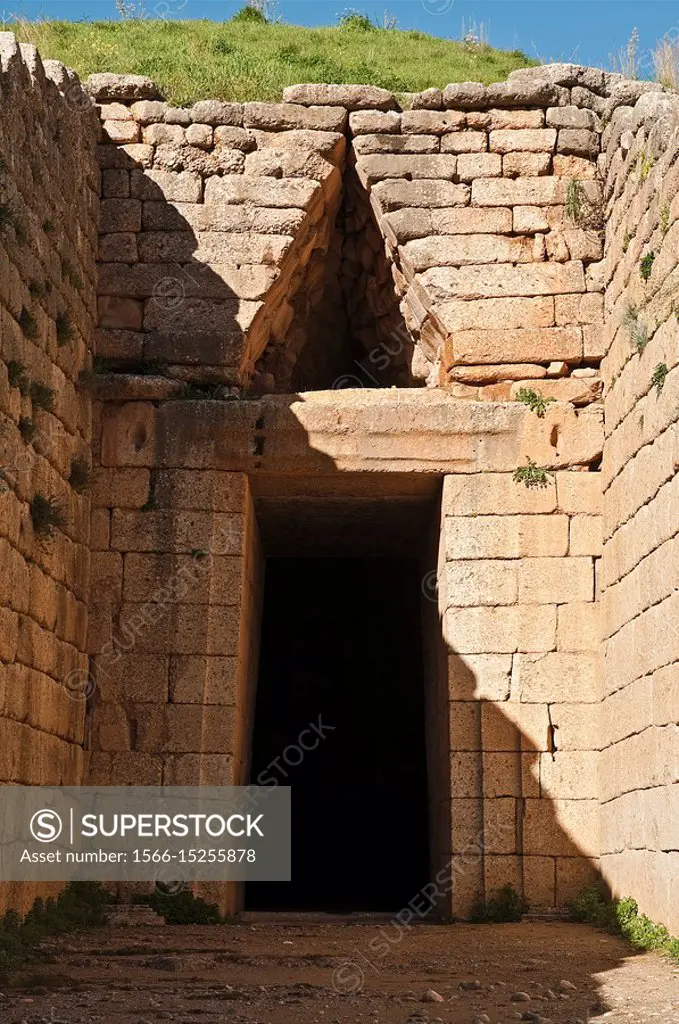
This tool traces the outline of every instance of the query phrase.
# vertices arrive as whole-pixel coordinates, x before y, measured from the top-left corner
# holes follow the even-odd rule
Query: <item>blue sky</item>
[[[679,37],[679,0],[278,0],[278,13],[286,22],[308,25],[333,24],[344,9],[352,7],[381,19],[386,10],[397,19],[399,27],[417,29],[450,38],[459,38],[463,22],[485,23],[491,44],[508,49],[520,49],[541,60],[566,60],[608,67],[611,54],[624,47],[635,26],[639,30],[642,65],[651,68],[650,52],[656,40],[669,32],[675,38]],[[5,17],[15,12],[28,17],[41,16],[74,20],[116,18],[115,0],[15,0],[5,11]],[[177,12],[175,17],[227,19],[245,0],[167,0],[167,6]],[[153,0],[146,4],[153,9]]]

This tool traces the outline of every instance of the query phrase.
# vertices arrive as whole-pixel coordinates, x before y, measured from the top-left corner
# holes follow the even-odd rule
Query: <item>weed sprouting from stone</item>
[[[90,480],[90,472],[88,463],[83,457],[72,460],[69,478],[69,482],[72,488],[78,493],[82,493],[87,490]]]
[[[544,418],[546,413],[548,404],[556,400],[552,397],[546,397],[532,389],[526,388],[520,388],[517,393],[516,400],[524,404],[540,418]]]
[[[514,472],[513,477],[514,482],[519,483],[523,483],[528,489],[543,488],[547,487],[554,474],[537,465],[534,461],[527,457],[527,465],[518,467]]]
[[[660,212],[659,222],[661,233],[664,237],[667,233],[669,229],[670,213],[670,209],[669,204],[665,204],[662,208]]]
[[[62,257],[61,262],[61,267],[62,277],[66,280],[77,290],[81,290],[83,287],[83,281],[81,276],[68,258]]]
[[[54,389],[46,385],[33,381],[30,385],[29,394],[34,405],[46,411],[51,412],[54,407],[55,394]]]
[[[640,261],[639,266],[639,270],[641,278],[646,284],[651,276],[656,255],[654,251],[649,251]]]
[[[29,293],[33,299],[42,299],[46,294],[47,290],[44,283],[33,279],[28,286]]]
[[[52,536],[55,530],[64,530],[67,521],[65,513],[59,504],[55,499],[38,494],[32,500],[30,504],[30,513],[34,531],[37,536],[43,538],[48,538]]]
[[[18,429],[24,441],[29,445],[34,438],[36,429],[33,420],[27,417],[21,417],[18,423]]]
[[[622,325],[625,328],[632,343],[641,355],[648,342],[648,331],[643,321],[641,320],[638,308],[633,303],[629,303],[625,309],[622,318]]]
[[[660,394],[664,387],[667,377],[669,373],[669,369],[666,363],[658,363],[655,368],[651,378],[651,385],[656,388],[656,392]]]
[[[565,208],[566,217],[574,223],[579,224],[584,220],[586,209],[586,196],[582,184],[576,180],[571,180],[568,184],[566,193]]]
[[[7,364],[8,381],[10,386],[18,388],[23,395],[27,394],[30,386],[30,382],[26,374],[26,368],[24,364],[16,360],[10,360]]]
[[[477,922],[483,922],[504,923],[520,921],[522,916],[528,909],[528,904],[512,886],[508,884],[493,892],[487,900],[477,897],[472,907],[471,914],[471,920]]]
[[[25,337],[30,340],[35,340],[38,336],[38,325],[36,320],[32,313],[23,305],[18,321],[19,325]]]
[[[642,182],[646,181],[656,162],[654,157],[644,151],[639,155],[638,166],[639,177]]]
[[[73,324],[67,311],[57,313],[55,320],[57,343],[60,348],[67,344],[73,339],[74,333]]]

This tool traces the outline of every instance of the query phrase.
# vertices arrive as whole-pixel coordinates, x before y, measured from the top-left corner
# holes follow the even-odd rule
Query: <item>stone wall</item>
[[[679,206],[676,195],[679,182],[679,99],[652,93],[616,111],[606,131],[605,188],[607,222],[605,383],[606,435],[603,464],[605,539],[601,586],[606,652],[602,725],[602,758],[599,784],[602,807],[602,870],[617,895],[634,894],[647,914],[679,933],[679,665],[677,581],[679,572],[679,492],[677,430],[679,391],[677,300],[679,249]]]
[[[96,333],[96,354],[108,367],[143,363],[161,365],[166,378],[182,382],[245,384],[254,380],[262,390],[291,391],[305,382],[291,379],[302,351],[308,364],[301,376],[331,375],[343,339],[337,275],[338,243],[335,232],[344,164],[346,111],[341,108],[203,101],[186,110],[163,104],[153,83],[133,76],[98,75],[89,84],[102,118],[102,216],[100,228],[99,327]]]
[[[94,75],[85,94],[71,72],[0,34],[0,297],[3,586],[0,590],[0,783],[241,783],[248,778],[264,557],[255,498],[269,487],[287,503],[314,481],[324,493],[351,496],[355,481],[419,478],[441,501],[425,564],[438,566],[434,601],[425,605],[432,838],[439,863],[452,856],[457,879],[452,911],[466,914],[474,897],[510,882],[536,905],[561,905],[600,870],[617,894],[636,894],[643,910],[677,930],[677,647],[672,629],[676,574],[674,510],[676,380],[677,101],[655,86],[568,64],[522,70],[500,85],[460,84],[412,96],[407,110],[386,90],[365,86],[293,85],[279,104],[202,102],[185,109],[166,105],[154,84],[141,76]],[[513,477],[519,466],[543,474],[534,488]],[[233,887],[215,894],[225,908],[238,909],[239,893]],[[25,906],[33,894],[24,888],[1,898]],[[516,401],[523,388],[537,393],[532,411]],[[54,519],[49,537],[35,535],[45,517]],[[605,430],[599,370],[603,354]]]
[[[604,103],[611,103],[611,75],[559,66],[554,82],[514,74],[508,83],[487,88],[466,83],[413,96],[411,109],[402,110],[392,93],[367,86],[295,86],[286,90],[281,104],[200,102],[185,110],[163,104],[153,83],[133,76],[96,75],[88,82],[103,119],[100,300],[97,354],[108,369],[149,363],[171,380],[237,385],[255,394],[345,386],[444,386],[459,398],[507,400],[525,388],[582,406],[600,398],[602,214],[597,165]]]
[[[534,906],[563,906],[595,878],[599,846],[598,770],[600,726],[600,632],[595,591],[595,570],[601,547],[600,473],[558,471],[545,489],[528,491],[508,474],[451,475],[445,478],[443,493],[443,543],[445,560],[440,588],[448,667],[450,723],[451,833],[454,864],[459,868],[452,912],[467,915],[476,895],[510,884]],[[484,855],[477,863],[470,854],[479,843]]]
[[[89,100],[73,74],[55,61],[42,62],[33,46],[18,46],[10,33],[0,33],[0,762],[0,784],[77,784],[82,781],[87,665],[85,649],[89,584],[89,500],[86,490],[90,461],[90,410],[88,396],[77,389],[78,376],[87,362],[96,305],[95,272],[98,213],[97,122]],[[36,894],[35,886],[0,886],[0,912],[7,901],[26,909]],[[50,512],[63,517],[48,537]]]

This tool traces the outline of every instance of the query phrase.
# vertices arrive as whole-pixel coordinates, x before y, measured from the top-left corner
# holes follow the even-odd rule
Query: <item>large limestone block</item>
[[[410,180],[425,179],[436,179],[452,181],[455,176],[457,164],[455,155],[446,154],[417,155],[406,154],[362,156],[357,160],[356,169],[360,180],[368,187],[376,182],[391,178],[406,178]]]
[[[294,179],[282,180],[266,177],[262,178],[233,176],[221,178],[212,178],[207,181],[205,187],[205,203],[247,204],[262,207],[308,209],[315,198],[321,197],[322,192],[320,184],[306,179]]]
[[[397,109],[398,105],[393,94],[385,89],[373,85],[328,84],[311,83],[288,86],[283,91],[283,99],[285,103],[298,104],[305,106],[321,106],[342,107],[349,111],[366,110],[388,111]]]
[[[592,559],[588,557],[570,557],[562,559],[524,557],[519,570],[519,600],[524,603],[550,604],[557,603],[567,594],[569,600],[585,602],[594,600],[594,573]]]
[[[119,74],[107,72],[91,74],[85,82],[85,88],[97,102],[105,102],[115,100],[154,100],[163,98],[159,86],[146,76]]]
[[[516,561],[495,559],[481,560],[457,560],[446,565],[445,595],[446,607],[512,605],[517,600],[518,572]]]
[[[459,269],[436,268],[425,271],[418,280],[434,300],[454,298],[473,299],[509,296],[546,296],[574,292],[582,292],[586,290],[583,265],[579,260],[560,264],[532,264],[528,266],[490,266],[480,267],[470,266]]]
[[[531,490],[524,488],[517,488],[510,474],[495,474],[483,473],[478,475],[466,476],[452,474],[444,478],[442,505],[445,515],[458,516],[537,514],[554,512],[556,508],[556,487]]]
[[[347,120],[347,112],[344,108],[327,106],[305,106],[300,104],[286,103],[276,104],[268,103],[248,102],[243,105],[243,123],[245,127],[252,128],[274,130],[305,129],[336,132],[344,132]]]
[[[379,181],[372,190],[372,194],[384,210],[398,209],[402,207],[429,208],[464,206],[469,202],[470,194],[469,186],[454,183],[448,181],[428,180],[404,181]]]
[[[408,242],[402,249],[402,256],[416,273],[435,267],[504,263],[532,263],[532,240],[523,238],[508,238],[502,235],[475,234],[460,237],[452,236],[433,236]]]
[[[523,826],[523,847],[525,855],[545,855],[563,857],[597,857],[599,852],[599,805],[596,799],[527,799],[525,803],[525,816]]]
[[[444,530],[446,556],[448,560],[488,558],[521,558],[540,556],[558,559],[566,555],[568,548],[568,519],[564,516],[518,515],[514,516],[504,515],[479,516],[471,520],[462,516],[446,516]]]
[[[512,691],[522,701],[528,702],[598,704],[601,696],[602,670],[602,660],[597,652],[552,652],[543,654],[524,653],[514,660],[512,683]],[[530,606],[541,609],[550,606]]]
[[[442,135],[458,129],[464,127],[466,119],[464,114],[456,111],[428,110],[419,109],[417,110],[404,111],[401,115],[401,129],[404,134],[416,134],[429,133],[437,135]]]
[[[500,129],[491,131],[489,138],[489,147],[491,152],[503,154],[513,152],[553,152],[556,144],[557,136],[556,130],[551,128],[543,129]]]
[[[556,609],[548,606],[513,606],[470,608],[449,608],[444,617],[444,638],[451,651],[464,655],[471,654],[481,654],[510,653],[520,651],[550,651],[555,643]]]
[[[524,361],[529,362],[541,362],[557,360],[578,361],[582,358],[582,337],[580,328],[541,328],[530,330],[522,330],[518,328],[504,330],[493,328],[498,321],[492,309],[484,310],[483,317],[488,316],[489,328],[480,330],[460,330],[454,337],[454,355],[456,363],[465,364]],[[466,326],[473,321],[472,308],[460,309],[463,303],[445,303],[437,307],[437,313],[444,325],[450,330],[456,330],[455,324]],[[513,303],[524,303],[528,309],[531,300],[517,300],[497,300],[498,306],[504,303],[511,318],[514,312]],[[583,382],[578,382],[577,392],[581,394]],[[469,302],[466,307],[481,305]]]
[[[567,183],[559,178],[550,176],[524,178],[480,180],[472,184],[472,204],[480,206],[540,206],[559,205],[565,203]]]

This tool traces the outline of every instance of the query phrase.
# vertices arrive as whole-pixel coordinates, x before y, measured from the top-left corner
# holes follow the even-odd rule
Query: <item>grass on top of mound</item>
[[[279,100],[285,86],[303,82],[353,83],[378,85],[402,93],[469,79],[488,83],[504,80],[512,70],[535,63],[518,51],[500,51],[484,44],[446,40],[419,32],[371,27],[358,28],[351,22],[333,27],[311,28],[237,18],[226,21],[163,21],[156,19],[133,19],[115,22],[18,21],[4,22],[3,29],[14,31],[21,41],[35,42],[44,58],[57,58],[76,70],[82,79],[91,73],[107,71],[148,75],[163,88],[169,101],[180,105],[206,98],[240,101],[251,100]]]

